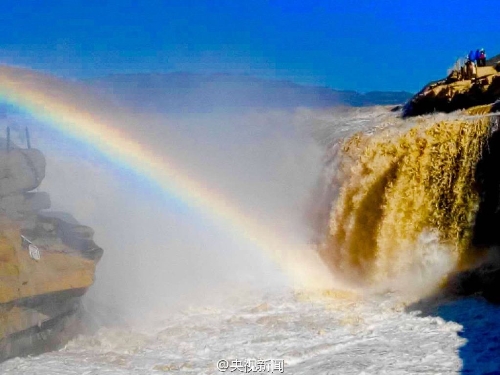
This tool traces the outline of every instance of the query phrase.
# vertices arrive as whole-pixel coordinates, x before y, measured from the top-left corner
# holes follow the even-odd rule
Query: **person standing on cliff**
[[[477,79],[477,70],[476,66],[473,61],[468,60],[465,65],[466,65],[465,71],[466,69],[466,75],[465,79],[473,81],[476,77]]]
[[[470,66],[470,78],[473,83],[477,78],[477,65],[473,63],[471,63]]]
[[[472,50],[471,50],[468,55],[467,57],[469,62],[475,63],[476,59],[476,55],[474,51]]]
[[[478,48],[475,53],[475,56],[476,66],[479,66],[480,52],[480,51]]]
[[[471,79],[470,74],[471,76],[471,69],[470,65],[473,64],[470,60],[467,60],[465,64],[464,71],[464,79],[467,80]]]
[[[479,52],[478,62],[478,66],[486,66],[486,54],[484,49],[481,49]]]

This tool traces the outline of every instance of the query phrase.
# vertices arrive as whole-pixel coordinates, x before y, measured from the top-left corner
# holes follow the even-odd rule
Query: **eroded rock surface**
[[[47,193],[34,191],[41,183],[45,175],[45,158],[39,150],[13,148],[9,150],[0,148],[0,360],[19,355],[42,352],[53,348],[70,338],[74,327],[78,322],[78,313],[81,297],[93,283],[96,264],[102,256],[102,249],[93,242],[94,231],[90,228],[79,224],[70,214],[46,211],[51,206],[50,198]]]
[[[477,68],[477,76],[470,79],[461,79],[460,74],[453,72],[445,79],[431,83],[427,85],[407,103],[403,109],[403,117],[414,116],[426,114],[434,112],[444,112],[448,113],[453,111],[470,108],[476,106],[494,103],[496,100],[500,99],[500,66],[486,66]]]

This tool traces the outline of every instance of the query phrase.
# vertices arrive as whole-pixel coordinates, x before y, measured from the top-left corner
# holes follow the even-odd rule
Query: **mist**
[[[69,212],[82,224],[91,226],[95,231],[94,241],[106,251],[97,267],[96,280],[86,298],[94,308],[121,316],[139,318],[147,314],[193,305],[212,304],[235,295],[252,294],[286,288],[290,281],[280,268],[261,249],[245,240],[234,228],[228,228],[185,202],[179,201],[136,172],[103,157],[92,147],[70,139],[41,123],[18,114],[2,120],[18,134],[18,142],[22,142],[24,125],[28,125],[32,134],[32,145],[44,153],[47,160],[46,178],[39,189],[50,193],[53,210]],[[310,130],[298,125],[296,112],[288,110],[246,110],[225,112],[169,115],[134,113],[115,104],[107,106],[100,103],[95,110],[109,118],[116,119],[114,123],[158,155],[175,161],[187,175],[219,193],[248,216],[291,243],[307,245],[312,235],[304,216],[321,169],[322,148],[311,137]],[[92,100],[80,98],[87,111],[93,112]]]

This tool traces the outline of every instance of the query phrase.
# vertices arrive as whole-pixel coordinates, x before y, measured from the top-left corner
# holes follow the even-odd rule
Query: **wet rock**
[[[51,204],[50,197],[47,193],[41,192],[37,192],[35,193],[28,193],[11,195],[0,198],[0,211],[10,217],[21,217],[26,214],[34,214],[41,210],[50,208]]]
[[[404,106],[403,111],[403,117],[423,115],[434,112],[444,112],[448,113],[453,111],[471,108],[471,107],[493,103],[500,98],[500,74],[493,66],[477,67],[477,77],[470,79],[461,79],[452,73],[445,79],[429,83]]]
[[[5,155],[0,155],[0,197],[11,195],[15,193],[21,193],[28,192],[38,187],[42,181],[45,175],[45,167],[46,163],[43,154],[39,151],[35,149],[24,150],[22,149],[14,149],[9,152],[3,151]]]
[[[35,193],[25,193],[24,195],[25,201],[24,199],[23,205],[20,210],[20,212],[24,212],[26,213],[30,212],[35,213],[41,210],[45,209],[49,209],[51,206],[51,202],[49,194],[44,192],[37,192]]]
[[[80,224],[71,215],[57,212],[53,213],[44,211],[52,206],[48,193],[31,191],[39,186],[45,175],[45,158],[40,151],[33,149],[27,150],[16,148],[13,144],[8,152],[4,140],[0,140],[0,361],[14,356],[39,353],[53,349],[66,342],[76,333],[71,329],[78,321],[77,315],[81,298],[88,288],[93,284],[96,265],[104,251],[93,242],[94,231],[89,227]],[[37,256],[32,251],[35,247]]]
[[[49,232],[53,232],[55,230],[55,226],[53,224],[49,223],[42,223],[42,227],[45,231]]]
[[[87,226],[82,225],[73,217],[67,213],[45,211],[38,213],[36,225],[23,231],[24,234],[37,245],[44,246],[48,246],[60,248],[60,244],[64,244],[66,247],[63,251],[76,253],[85,258],[97,261],[101,258],[103,251],[93,240],[94,230]]]
[[[448,283],[447,289],[452,295],[459,296],[466,296],[475,295],[482,296],[491,303],[500,304],[500,269],[498,265],[492,264],[484,264],[473,269],[457,273],[451,277]]]

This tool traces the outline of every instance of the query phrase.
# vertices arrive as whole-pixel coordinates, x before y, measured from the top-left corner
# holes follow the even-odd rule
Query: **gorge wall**
[[[68,340],[77,325],[81,297],[94,281],[95,266],[104,252],[93,241],[93,230],[78,223],[70,214],[46,211],[50,208],[50,196],[46,193],[36,191],[45,176],[45,159],[42,153],[35,149],[20,149],[3,141],[0,148],[0,361],[13,356],[37,353],[52,349]]]

